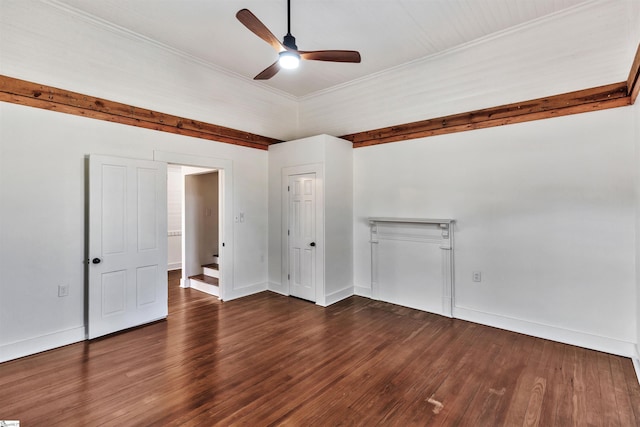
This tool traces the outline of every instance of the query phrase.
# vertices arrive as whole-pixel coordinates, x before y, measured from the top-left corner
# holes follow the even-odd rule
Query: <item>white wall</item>
[[[267,251],[267,222],[264,214],[267,210],[267,152],[263,151],[137,128],[0,102],[0,361],[84,339],[85,258],[85,155],[98,154],[153,160],[154,150],[187,153],[203,157],[227,159],[233,162],[233,192],[228,199],[236,212],[240,208],[246,212],[246,221],[241,226],[234,226],[230,246],[234,253],[233,289],[228,294],[238,296],[245,289],[266,289],[266,265],[259,256]],[[62,284],[69,285],[69,297],[57,297],[57,287]]]
[[[632,107],[634,111],[633,118],[635,125],[636,159],[636,280],[637,284],[636,295],[636,313],[637,319],[636,326],[637,330],[636,343],[636,351],[635,355],[636,361],[640,360],[640,101],[636,100],[636,104]],[[640,2],[632,2],[629,12],[628,18],[632,23],[632,30],[630,39],[633,43],[633,48],[636,49],[640,42]],[[640,379],[639,363],[635,363],[636,373]]]
[[[637,331],[636,342],[636,354],[634,355],[637,360],[640,360],[640,102],[636,101],[636,103],[633,107],[633,117],[635,125],[636,162],[635,166],[636,178],[636,281],[637,285],[636,294],[636,314],[637,318],[636,327]],[[640,372],[636,372],[639,377],[640,379]],[[635,368],[639,368],[637,364]]]
[[[325,154],[326,158],[325,167],[325,263],[326,267],[325,282],[326,303],[330,304],[352,294],[353,289],[353,145],[341,139],[325,136]]]
[[[214,261],[213,257],[219,255],[219,250],[218,246],[219,238],[219,184],[218,179],[219,175],[217,171],[200,176],[204,190],[204,213],[203,211],[205,235],[201,242],[200,252],[202,255],[201,260],[203,264],[208,264]]]
[[[370,259],[369,230],[366,220],[369,216],[455,218],[455,316],[483,323],[621,354],[631,354],[636,339],[635,266],[635,181],[637,165],[634,159],[633,109],[623,108],[592,113],[364,148],[354,149],[355,283],[357,287],[370,288]],[[482,271],[482,283],[472,283],[472,271]]]
[[[182,275],[184,284],[186,278],[202,273],[202,263],[200,260],[200,237],[202,224],[200,220],[201,209],[197,187],[198,182],[195,179],[195,175],[184,175],[185,189],[184,214],[184,225],[188,224],[191,226],[185,226],[183,231],[184,235],[184,262]]]
[[[168,269],[171,270],[182,268],[182,203],[184,191],[184,180],[181,166],[177,165],[169,165],[167,169],[167,214],[168,242],[167,246],[168,258]]]

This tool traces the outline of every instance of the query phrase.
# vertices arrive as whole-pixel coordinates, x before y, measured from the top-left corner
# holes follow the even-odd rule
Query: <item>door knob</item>
[[[315,242],[311,242],[309,245],[312,247],[315,247],[316,245],[316,243]]]
[[[93,258],[92,263],[95,264],[99,264],[101,261],[101,259],[96,257],[97,258]]]

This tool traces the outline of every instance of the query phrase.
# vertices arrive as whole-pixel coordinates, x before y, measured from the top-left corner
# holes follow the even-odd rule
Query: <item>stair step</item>
[[[219,264],[217,263],[209,263],[211,264],[202,265],[203,268],[205,268],[217,269],[215,270],[219,269]]]
[[[193,279],[206,283],[206,284],[218,286],[219,284],[219,279],[214,277],[208,276],[203,274],[199,274],[199,275],[190,276],[189,279]]]
[[[199,274],[201,275],[190,276],[190,287],[197,290],[219,297],[220,296],[219,289],[219,281],[217,278],[204,275],[205,274]]]
[[[203,270],[203,274],[210,277],[218,278],[220,277],[219,272],[219,265],[216,263],[212,263],[210,264],[204,265],[202,266]]]

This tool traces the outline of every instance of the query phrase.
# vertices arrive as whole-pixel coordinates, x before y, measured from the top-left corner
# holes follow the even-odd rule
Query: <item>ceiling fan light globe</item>
[[[287,69],[294,69],[298,68],[300,61],[300,56],[295,53],[287,51],[279,53],[279,64],[282,68]]]

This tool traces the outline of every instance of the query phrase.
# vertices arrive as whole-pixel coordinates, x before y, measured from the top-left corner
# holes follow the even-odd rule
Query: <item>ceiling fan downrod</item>
[[[296,50],[298,49],[296,44],[295,42],[295,38],[291,33],[290,28],[291,24],[290,4],[290,0],[287,0],[287,33],[284,37],[283,41],[283,45],[291,49]]]

